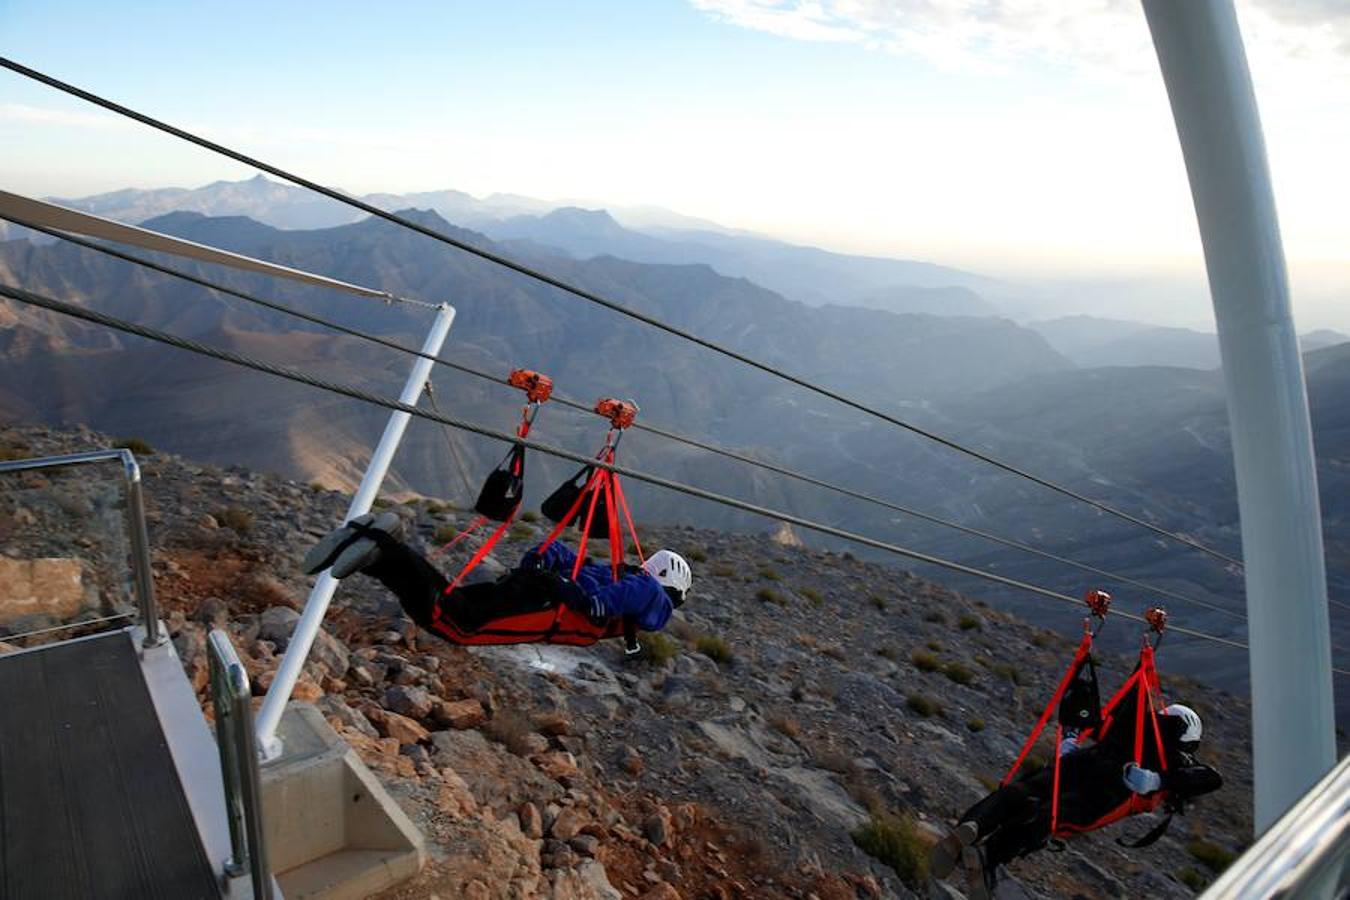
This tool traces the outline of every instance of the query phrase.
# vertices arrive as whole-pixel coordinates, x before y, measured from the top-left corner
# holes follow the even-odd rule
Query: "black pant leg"
[[[554,608],[557,604],[556,577],[544,572],[512,570],[496,581],[457,587],[451,595],[441,598],[442,613],[452,619],[460,629],[470,632],[477,631],[496,619]]]
[[[450,582],[428,560],[405,544],[393,540],[382,544],[378,559],[360,571],[375,578],[397,596],[405,612],[418,624],[426,627],[432,620],[432,612]]]

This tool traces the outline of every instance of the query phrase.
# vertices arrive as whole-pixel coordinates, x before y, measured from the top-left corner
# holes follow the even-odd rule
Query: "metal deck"
[[[169,900],[222,897],[142,670],[137,644],[123,631],[0,657],[0,900],[65,900],[69,898],[163,898]]]

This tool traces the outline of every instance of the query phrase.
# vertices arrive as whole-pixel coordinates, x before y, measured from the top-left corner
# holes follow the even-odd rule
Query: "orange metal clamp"
[[[528,400],[533,403],[543,403],[550,399],[553,387],[553,381],[547,375],[523,368],[512,370],[507,381],[510,385],[526,392]]]
[[[632,425],[639,411],[637,404],[631,401],[624,401],[613,398],[603,398],[597,401],[594,410],[597,414],[610,420],[611,426],[616,429],[626,429]]]

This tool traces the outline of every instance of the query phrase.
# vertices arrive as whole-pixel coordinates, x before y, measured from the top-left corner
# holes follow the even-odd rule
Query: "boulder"
[[[401,685],[397,685],[386,690],[384,698],[384,704],[386,708],[400,715],[418,719],[424,719],[431,713],[433,706],[433,699],[425,689]]]
[[[401,744],[409,744],[420,743],[429,739],[430,733],[414,720],[393,712],[387,712],[377,727],[387,737],[395,739]]]
[[[0,557],[0,621],[9,622],[26,616],[43,615],[64,619],[74,616],[84,606],[85,598],[82,561],[71,558],[46,558],[23,560]]]
[[[433,719],[436,723],[456,729],[474,728],[484,723],[487,717],[482,705],[476,698],[457,701],[435,701],[431,713]]]
[[[559,841],[567,841],[579,834],[588,821],[587,816],[575,807],[565,807],[559,813],[550,827],[550,836]]]
[[[537,839],[542,837],[542,818],[538,807],[535,803],[527,801],[520,806],[517,812],[522,832],[529,838]]]
[[[259,639],[271,642],[279,649],[284,649],[288,644],[292,633],[300,617],[299,613],[287,606],[272,606],[265,610],[259,617]]]

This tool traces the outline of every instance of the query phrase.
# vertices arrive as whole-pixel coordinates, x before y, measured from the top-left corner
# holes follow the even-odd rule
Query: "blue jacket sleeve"
[[[577,580],[579,585],[592,600],[592,614],[598,617],[631,616],[642,631],[657,631],[664,627],[673,613],[673,606],[663,587],[652,576],[640,570],[625,576],[617,582],[611,581],[611,571],[608,565],[589,565],[582,568]]]
[[[537,546],[526,552],[522,558],[518,568],[527,570],[538,569],[556,572],[570,576],[571,569],[575,562],[576,556],[572,550],[560,541],[554,541],[541,554]]]

